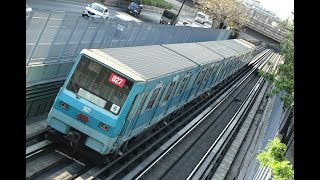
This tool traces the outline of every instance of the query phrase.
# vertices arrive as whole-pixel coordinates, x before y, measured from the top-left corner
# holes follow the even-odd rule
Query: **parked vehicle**
[[[143,6],[144,5],[137,3],[139,2],[133,2],[128,6],[128,10],[127,10],[129,14],[131,14],[137,17],[139,17],[137,16],[141,13]]]
[[[93,4],[88,4],[88,6],[83,10],[82,14],[83,18],[84,16],[91,17],[97,20],[101,18],[104,19],[108,19],[109,13],[108,8],[105,6],[101,4],[97,3],[91,3]]]
[[[211,28],[212,26],[212,21],[211,20],[207,20],[204,22],[204,26]]]
[[[164,10],[160,19],[160,24],[165,24],[174,25],[178,22],[179,18],[178,18],[177,14],[174,13],[168,10]]]
[[[209,18],[208,15],[205,14],[201,12],[198,12],[195,18],[195,22],[196,21],[202,24],[203,24],[208,21]]]
[[[32,11],[32,8],[30,6],[26,5],[26,17],[28,17]]]

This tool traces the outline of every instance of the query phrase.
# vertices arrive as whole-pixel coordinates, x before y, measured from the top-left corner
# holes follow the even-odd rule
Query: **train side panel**
[[[205,76],[207,69],[206,65],[204,65],[200,67],[200,71],[197,76],[196,80],[193,85],[192,90],[189,97],[188,101],[189,101],[197,97],[198,94],[197,94],[199,91],[200,86],[204,76]]]
[[[224,69],[225,70],[227,66],[227,63],[226,63],[228,59],[229,58],[226,58],[222,60],[219,64],[218,68],[216,72],[215,77],[213,81],[213,85],[215,85],[219,83],[223,80],[223,77],[225,73]]]
[[[173,95],[174,93],[178,88],[179,83],[180,79],[184,76],[185,72],[180,72],[171,77],[170,76],[170,81],[167,81],[163,93],[160,95],[158,103],[155,105],[154,109],[154,113],[153,118],[148,125],[152,125],[153,124],[157,121],[159,120],[165,115],[170,103],[174,97]]]
[[[214,63],[209,63],[211,64],[206,65],[206,71],[203,77],[203,78],[200,83],[198,93],[197,91],[197,96],[201,94],[207,90],[208,90],[209,85],[208,82],[210,82],[211,78],[210,80],[212,72],[214,69]]]
[[[213,51],[219,55],[220,59],[213,62],[204,63],[196,68],[194,68],[191,73],[190,70],[173,75],[168,76],[165,78],[155,80],[155,82],[148,82],[145,91],[139,95],[139,107],[136,108],[136,112],[137,116],[132,121],[132,125],[127,136],[129,138],[140,133],[157,122],[164,117],[177,109],[194,98],[200,95],[205,91],[217,84],[236,71],[241,67],[239,60],[244,56],[227,47],[223,48],[225,49]],[[187,55],[172,47],[175,45],[163,45],[167,48],[173,50],[182,55]],[[147,107],[150,101],[154,101],[154,105],[149,110]],[[182,84],[185,84],[185,88],[180,91]],[[167,101],[163,102],[165,98],[169,94]],[[158,95],[155,96],[155,91]],[[197,85],[197,80],[199,84]],[[183,83],[184,78],[185,82]]]
[[[200,71],[199,72],[200,67],[198,67],[191,73],[189,73],[188,81],[186,82],[187,84],[186,83],[186,88],[182,96],[180,101],[180,105],[178,106],[181,106],[186,103],[189,102],[189,97],[191,96],[191,92],[193,91],[195,87],[194,86],[196,80],[198,76]],[[168,114],[172,112],[174,110],[171,108],[169,108],[166,114]]]
[[[222,65],[223,65],[223,59],[222,59],[218,61],[217,61],[214,63],[212,64],[214,65],[213,68],[212,72],[210,76],[210,79],[209,79],[207,87],[210,88],[211,88],[216,85],[216,81],[219,71],[220,70]]]
[[[213,78],[213,74],[216,68],[217,67],[215,67],[218,62],[218,61],[215,62],[210,64],[210,66],[205,78],[203,79],[205,80],[202,84],[203,92],[208,91],[206,90],[210,89]]]
[[[139,111],[136,118],[135,117],[134,123],[132,127],[132,131],[130,136],[134,136],[142,131],[149,125],[150,121],[153,116],[154,107],[156,103],[158,103],[160,96],[163,92],[165,88],[166,78],[159,78],[161,79],[157,79],[150,81],[148,81],[145,88],[143,92],[143,100],[139,103],[141,103],[141,108],[140,106]]]
[[[197,67],[196,67],[189,69],[178,74],[179,76],[176,75],[174,79],[166,85],[166,88],[162,95],[161,99],[157,105],[154,115],[154,116],[150,124],[153,124],[158,121],[163,117],[170,113],[172,111],[182,106],[179,103],[184,95],[186,91],[188,91],[187,87],[187,83],[188,83],[191,77],[191,74],[196,71]],[[174,104],[174,106],[170,105]]]
[[[210,87],[210,83],[212,80],[210,75],[213,70],[213,63],[224,58],[218,53],[200,44],[196,43],[191,44],[189,43],[184,43],[182,44],[177,44],[161,45],[163,46],[189,59],[189,60],[198,64],[199,68],[198,73],[191,75],[196,79],[192,79],[188,85],[191,89],[191,91],[182,96],[181,100],[177,100],[177,103],[182,104],[197,97],[205,91]],[[211,42],[217,46],[222,45],[215,42]]]
[[[200,95],[205,91],[212,87],[217,83],[220,82],[229,76],[234,73],[242,67],[241,62],[245,57],[245,53],[241,52],[241,53],[236,52],[236,50],[229,50],[232,51],[234,56],[227,57],[223,60],[218,61],[215,63],[207,63],[200,66],[198,72],[194,71],[193,76],[186,78],[186,86],[185,90],[179,93],[179,90],[183,80],[183,77],[176,81],[172,80],[171,82],[167,81],[152,90],[150,92],[145,100],[145,104],[142,109],[143,113],[141,113],[133,129],[134,133],[132,134],[137,134],[143,130],[142,126],[145,128],[153,124],[162,118],[167,114],[169,114],[186,103]],[[157,88],[159,88],[159,92],[156,100],[154,109],[147,110],[147,103],[152,97],[154,93]],[[168,92],[169,90],[173,95],[165,103],[162,102]],[[186,76],[186,74],[181,74],[178,76]],[[169,45],[167,48],[173,48]],[[176,48],[175,51],[179,52]]]
[[[182,72],[178,72],[174,74],[150,81],[147,82],[146,87],[144,91],[141,96],[140,107],[136,110],[138,115],[134,118],[134,122],[130,131],[130,133],[128,133],[128,137],[134,136],[138,134],[161,119],[161,118],[167,114],[168,106],[169,108],[170,103],[175,97],[172,96],[178,87],[178,83],[181,78],[187,72],[192,70],[192,68]],[[174,109],[178,108],[176,105]],[[164,103],[164,98],[166,100]]]
[[[168,104],[167,110],[166,110],[165,114],[169,114],[174,111],[180,107],[180,103],[182,99],[183,95],[182,92],[178,95],[177,96],[177,91],[179,91],[178,86],[174,93],[171,99],[169,99]],[[188,78],[193,78],[190,76],[192,73],[197,74],[198,72],[199,67],[197,67],[193,69],[191,73],[190,73]],[[184,78],[181,78],[178,83],[177,85],[179,85],[183,79]],[[187,91],[190,91],[188,88]]]

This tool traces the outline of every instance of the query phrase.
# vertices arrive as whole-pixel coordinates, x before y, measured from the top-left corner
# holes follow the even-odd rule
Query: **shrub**
[[[137,2],[139,2],[144,5],[154,6],[157,7],[165,9],[170,9],[172,8],[172,4],[169,3],[163,0],[137,0]],[[132,0],[127,0],[130,2],[132,2]]]

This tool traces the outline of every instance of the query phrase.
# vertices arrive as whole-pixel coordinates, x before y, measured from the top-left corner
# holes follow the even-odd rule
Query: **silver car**
[[[108,19],[109,13],[108,8],[101,4],[97,3],[91,3],[93,4],[88,4],[88,6],[83,10],[82,14],[83,18],[84,16],[91,17],[97,20],[98,19],[102,18],[103,19]]]

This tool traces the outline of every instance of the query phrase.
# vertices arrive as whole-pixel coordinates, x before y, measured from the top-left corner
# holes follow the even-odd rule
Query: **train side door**
[[[217,78],[218,75],[221,68],[220,64],[221,64],[222,61],[219,61],[214,63],[214,67],[212,68],[214,68],[211,75],[211,79],[212,79],[210,83],[210,87],[211,87],[215,86]]]
[[[184,103],[188,102],[188,101],[193,98],[189,98],[192,96],[192,93],[195,88],[195,83],[199,74],[199,72],[200,71],[196,70],[190,73],[190,77],[188,83],[186,87],[186,90],[184,99]]]
[[[228,60],[228,58],[226,58],[221,61],[219,70],[217,74],[216,81],[215,79],[215,84],[220,83],[223,78],[224,80],[224,74],[225,76]]]
[[[129,137],[133,136],[137,134],[141,131],[143,130],[143,126],[144,122],[142,120],[144,119],[140,117],[140,115],[144,106],[146,100],[149,94],[148,92],[143,92],[143,93],[138,96],[140,96],[139,101],[136,102],[136,109],[131,112],[130,110],[129,114],[128,119],[130,119],[131,123],[129,126],[131,128],[127,128],[130,130],[127,133],[127,137]]]
[[[197,95],[201,94],[207,90],[207,84],[209,80],[209,76],[210,76],[213,69],[213,65],[211,63],[210,67],[208,64],[207,69],[203,78],[200,83],[199,89],[197,94],[199,94]]]
[[[192,89],[191,93],[189,97],[189,100],[191,100],[196,97],[198,91],[200,86],[200,82],[201,83],[204,76],[206,72],[206,68],[202,68],[202,69],[199,73],[195,82],[193,86],[193,91]]]
[[[179,87],[176,93],[178,95],[180,95],[180,100],[179,107],[183,105],[185,103],[185,99],[188,93],[187,91],[188,91],[187,87],[188,87],[189,82],[191,78],[191,74],[193,73],[189,72],[188,72],[182,80],[182,82],[181,82]]]
[[[124,134],[124,138],[126,138],[130,137],[132,131],[137,119],[141,109],[139,109],[140,106],[142,102],[144,96],[143,95],[145,94],[140,94],[142,93],[138,94],[137,94],[129,111],[125,120],[129,122]]]
[[[155,112],[154,115],[153,119],[151,123],[152,123],[158,120],[163,117],[166,113],[168,108],[169,108],[170,104],[170,100],[173,96],[173,92],[174,93],[177,86],[177,84],[179,76],[177,75],[176,75],[171,82],[168,83],[164,89],[163,93],[162,94]]]
[[[152,92],[151,92],[149,100],[146,101],[146,105],[144,113],[145,117],[145,127],[150,125],[151,122],[153,118],[157,105],[162,94],[164,90],[162,81],[161,82],[157,84]]]

